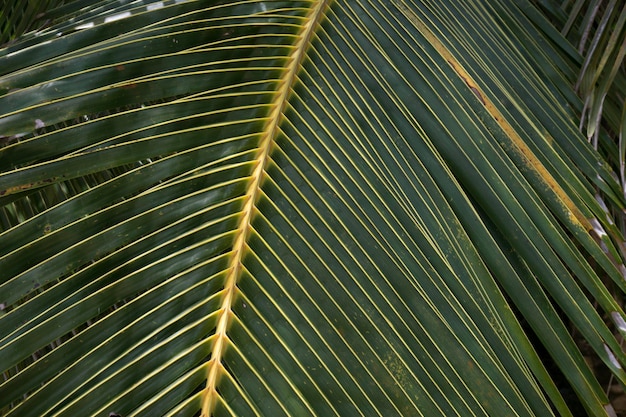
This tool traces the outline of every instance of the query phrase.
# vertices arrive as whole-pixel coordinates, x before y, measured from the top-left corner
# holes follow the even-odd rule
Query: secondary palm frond
[[[0,52],[0,277],[0,400],[5,415],[394,415],[570,415],[575,405],[565,401],[535,347],[544,346],[590,415],[613,415],[613,408],[566,325],[571,323],[620,384],[626,383],[626,358],[614,333],[626,333],[623,309],[613,296],[625,292],[624,240],[614,217],[595,197],[601,193],[615,208],[624,209],[624,195],[609,166],[579,132],[577,111],[583,106],[570,84],[576,77],[571,48],[528,1],[407,1],[169,1],[130,2],[80,1],[51,12],[54,22],[46,29],[24,35]]]
[[[575,78],[572,82],[576,91],[583,98],[583,106],[580,110],[580,128],[595,148],[600,150],[619,175],[622,186],[626,190],[624,167],[626,144],[623,139],[626,122],[625,102],[626,92],[626,71],[624,65],[624,56],[626,52],[626,5],[621,2],[612,0],[608,2],[596,1],[557,2],[551,0],[537,1],[539,6],[552,20],[554,25],[571,43],[578,53],[569,53],[566,60],[577,73]],[[559,39],[559,35],[550,38]],[[606,129],[599,129],[602,124]]]
[[[22,0],[0,0],[0,45],[3,45],[28,31],[40,30],[50,24],[55,16],[48,12],[73,0],[40,0],[36,1]],[[64,14],[61,10],[61,15]]]

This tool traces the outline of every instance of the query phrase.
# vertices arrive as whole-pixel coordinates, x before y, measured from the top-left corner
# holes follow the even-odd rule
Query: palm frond
[[[554,361],[590,415],[613,415],[612,406],[565,324],[572,324],[621,385],[626,383],[625,356],[614,333],[626,333],[622,307],[613,296],[625,292],[624,240],[613,213],[595,198],[600,192],[616,208],[625,208],[624,193],[603,155],[592,148],[578,129],[577,110],[583,105],[573,91],[577,52],[528,2],[386,1],[174,1],[86,2],[57,10],[54,24],[39,33],[26,34],[0,52],[0,225],[0,364],[5,376],[0,392],[5,415],[443,415],[571,415],[574,406],[563,399],[545,363]],[[536,354],[539,344],[549,352],[551,359]]]

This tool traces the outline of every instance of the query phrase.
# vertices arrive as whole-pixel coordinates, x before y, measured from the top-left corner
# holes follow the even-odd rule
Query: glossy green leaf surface
[[[625,358],[614,332],[626,332],[622,308],[614,296],[624,292],[624,244],[619,227],[595,197],[600,193],[617,207],[625,207],[621,186],[580,131],[570,106],[581,105],[567,84],[575,75],[554,43],[529,20],[534,6],[521,1],[253,1],[219,2],[201,1],[77,2],[51,12],[56,20],[48,29],[25,35],[0,52],[0,261],[0,366],[6,376],[0,386],[1,411],[7,416],[152,415],[326,415],[521,416],[570,415],[579,406],[564,401],[545,361],[556,363],[589,415],[613,415],[609,401],[567,327],[572,325],[620,383],[626,383]],[[549,353],[545,358],[536,353],[539,344]]]

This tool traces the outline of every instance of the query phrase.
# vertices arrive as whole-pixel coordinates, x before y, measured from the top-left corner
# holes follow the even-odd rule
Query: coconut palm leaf
[[[43,0],[39,1],[19,0],[0,0],[0,46],[30,30],[40,30],[50,24],[53,17],[47,11],[52,10],[63,4],[66,0]]]
[[[620,145],[618,137],[623,123],[624,96],[626,92],[623,60],[626,53],[626,5],[619,1],[563,2],[548,1],[539,3],[543,10],[547,10],[554,22],[554,26],[570,39],[581,55],[582,59],[576,54],[570,54],[570,64],[578,73],[575,84],[575,88],[583,100],[584,106],[581,112],[581,129],[596,148],[600,147],[607,156],[606,160],[615,166],[615,171],[620,173],[621,184],[625,183],[622,165],[624,160],[624,145]],[[601,124],[605,124],[607,132],[597,127]]]
[[[622,385],[626,358],[614,333],[626,333],[623,311],[615,296],[625,292],[624,241],[611,211],[599,200],[624,209],[624,196],[608,165],[579,132],[576,109],[583,108],[570,83],[577,75],[567,55],[577,55],[530,3],[506,1],[172,1],[132,2],[77,1],[50,12],[50,27],[24,35],[0,52],[0,222],[0,364],[5,376],[0,391],[4,415],[298,415],[571,415],[581,406],[591,415],[615,415],[602,386],[587,364],[577,341],[583,340]],[[582,406],[562,397],[564,387],[571,386]],[[551,363],[568,379],[557,385]],[[570,323],[581,336],[572,338]]]

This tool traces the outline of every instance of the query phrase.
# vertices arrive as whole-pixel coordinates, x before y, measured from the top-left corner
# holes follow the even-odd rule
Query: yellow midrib
[[[242,265],[242,260],[246,245],[253,213],[267,162],[285,106],[311,38],[323,15],[329,0],[314,1],[298,35],[298,40],[288,59],[288,65],[279,83],[279,89],[272,104],[270,117],[263,131],[255,160],[255,167],[245,197],[245,202],[233,247],[232,256],[224,286],[211,356],[208,366],[206,387],[203,394],[202,407],[202,417],[209,417],[216,406],[219,395],[217,391],[217,385],[223,368],[222,359],[228,339],[227,332],[237,285]]]

